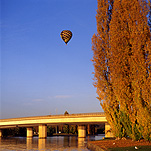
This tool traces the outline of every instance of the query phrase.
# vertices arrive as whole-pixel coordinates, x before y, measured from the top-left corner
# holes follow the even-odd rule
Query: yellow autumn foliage
[[[94,54],[92,59],[94,67],[94,85],[97,89],[98,98],[100,101],[106,115],[108,122],[111,126],[114,135],[119,138],[128,136],[135,140],[141,139],[142,135],[146,140],[151,140],[151,34],[149,25],[148,20],[150,5],[146,0],[98,0],[98,6],[96,18],[97,22],[97,34],[94,34],[92,38],[92,49]]]

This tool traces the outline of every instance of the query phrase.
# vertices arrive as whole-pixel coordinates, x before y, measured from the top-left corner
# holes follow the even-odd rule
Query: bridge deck
[[[0,119],[0,128],[3,128],[16,127],[16,125],[20,127],[37,126],[35,125],[44,124],[50,125],[61,124],[80,124],[97,123],[107,122],[106,117],[105,119],[105,114],[101,112],[97,113],[88,113],[76,114],[58,115],[50,115],[42,116],[26,117],[16,118],[4,119]]]

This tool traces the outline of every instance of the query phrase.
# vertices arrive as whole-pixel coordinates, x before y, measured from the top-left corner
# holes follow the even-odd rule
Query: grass
[[[105,140],[95,141],[90,141],[90,144],[92,144],[99,147],[101,150],[101,148],[106,150],[109,151],[138,151],[136,150],[141,151],[151,151],[151,142],[143,140],[137,141],[133,141],[130,139],[125,139],[127,140],[123,139],[119,140],[111,139],[103,139]],[[134,147],[137,146],[138,148],[138,149]]]

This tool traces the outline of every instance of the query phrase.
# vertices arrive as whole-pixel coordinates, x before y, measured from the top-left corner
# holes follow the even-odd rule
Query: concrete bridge
[[[2,129],[12,128],[19,127],[26,127],[27,129],[27,138],[33,137],[33,128],[34,126],[38,126],[39,128],[39,138],[46,138],[47,136],[47,126],[52,125],[61,125],[65,124],[74,125],[78,125],[78,137],[86,137],[86,125],[93,124],[98,124],[105,123],[105,137],[113,137],[111,132],[110,131],[110,125],[108,124],[104,113],[100,112],[98,113],[93,113],[75,114],[57,115],[38,116],[32,117],[13,118],[9,119],[0,119],[0,137],[2,137]]]

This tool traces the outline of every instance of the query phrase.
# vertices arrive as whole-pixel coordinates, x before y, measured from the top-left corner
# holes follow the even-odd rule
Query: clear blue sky
[[[97,98],[96,90],[93,85],[93,75],[92,73],[94,69],[91,60],[93,56],[91,40],[93,34],[96,33],[96,18],[95,20],[97,5],[97,0],[1,0],[1,78],[1,118],[7,118],[31,116],[62,114],[67,110],[70,114],[75,113],[102,112],[103,111]],[[61,31],[65,29],[73,31],[73,36],[66,47],[60,36]]]

